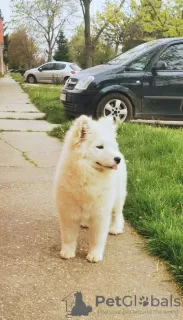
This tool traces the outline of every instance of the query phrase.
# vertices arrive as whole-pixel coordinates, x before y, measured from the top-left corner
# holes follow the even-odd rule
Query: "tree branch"
[[[48,30],[40,23],[38,19],[33,17],[34,16],[27,16],[28,18],[34,21],[47,33]]]
[[[123,5],[125,2],[125,0],[122,0],[120,3],[119,8],[121,9]]]
[[[162,27],[164,27],[163,23],[156,11],[156,10],[150,0],[149,3],[149,4],[152,9],[156,15],[158,20],[160,23]]]
[[[108,27],[109,23],[110,22],[105,22],[104,24],[98,32],[94,39],[93,38],[92,44],[92,46],[94,49],[100,37],[104,30]],[[121,9],[125,2],[125,0],[122,0],[119,5],[117,9],[115,10],[114,14],[115,14],[117,13],[119,9]]]
[[[106,22],[103,26],[98,32],[94,39],[92,41],[92,47],[95,47],[101,35],[105,29],[108,25],[109,23]]]
[[[82,0],[80,0],[81,8],[82,8],[83,16],[85,16],[85,8]]]
[[[55,37],[52,45],[52,49],[53,49],[58,38],[58,37],[63,25],[67,19],[66,17],[61,25],[60,23],[60,27],[58,31],[56,36]]]

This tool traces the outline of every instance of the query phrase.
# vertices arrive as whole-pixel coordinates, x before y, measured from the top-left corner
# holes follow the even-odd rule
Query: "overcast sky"
[[[10,0],[0,0],[0,8],[2,11],[4,18],[5,21],[8,21],[9,20],[11,15]],[[98,10],[101,10],[103,5],[105,1],[106,0],[92,0],[91,10],[93,14],[95,12]]]

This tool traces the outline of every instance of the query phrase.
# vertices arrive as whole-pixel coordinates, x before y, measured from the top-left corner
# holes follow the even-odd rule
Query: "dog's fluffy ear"
[[[73,128],[73,140],[74,144],[78,144],[85,140],[87,135],[91,128],[92,119],[84,115],[83,115],[76,119]]]

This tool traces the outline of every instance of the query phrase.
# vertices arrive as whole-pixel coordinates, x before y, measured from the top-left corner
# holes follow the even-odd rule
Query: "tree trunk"
[[[48,42],[48,50],[47,51],[48,57],[47,61],[49,62],[52,61],[52,50],[51,43]]]
[[[93,51],[91,45],[87,45],[86,48],[86,68],[89,68],[93,66]]]
[[[119,46],[119,42],[116,42],[115,45],[115,55],[119,54],[118,53]]]
[[[85,10],[84,14],[85,28],[85,44],[86,62],[86,67],[88,68],[92,66],[92,60],[93,56],[92,51],[93,53],[91,39],[90,21],[90,0],[85,0],[83,1],[84,3]]]
[[[52,61],[52,51],[50,49],[48,52],[48,60],[47,58],[48,62]]]

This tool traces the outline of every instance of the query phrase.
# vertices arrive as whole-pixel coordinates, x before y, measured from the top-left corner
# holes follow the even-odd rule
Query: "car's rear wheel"
[[[36,77],[34,75],[30,74],[29,76],[28,74],[27,81],[28,83],[32,84],[37,83]]]
[[[97,119],[98,118],[103,116],[105,117],[112,116],[115,121],[120,122],[124,122],[128,121],[132,118],[133,114],[133,109],[132,105],[130,101],[127,97],[120,93],[111,93],[103,97],[98,105],[96,112]]]

